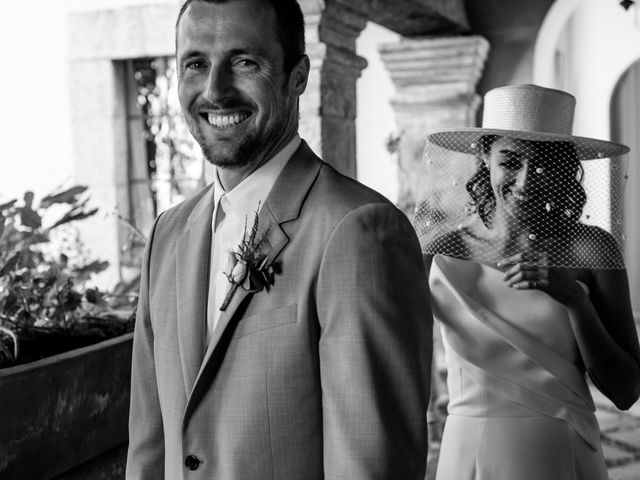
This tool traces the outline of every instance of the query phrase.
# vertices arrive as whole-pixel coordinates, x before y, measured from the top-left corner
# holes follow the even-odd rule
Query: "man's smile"
[[[208,113],[201,113],[200,116],[206,120],[209,124],[217,128],[229,128],[237,125],[243,122],[252,115],[250,112],[239,112],[228,114],[218,114],[210,112]]]

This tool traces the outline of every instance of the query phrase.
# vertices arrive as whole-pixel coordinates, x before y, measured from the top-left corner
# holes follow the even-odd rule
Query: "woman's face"
[[[519,222],[531,223],[535,221],[535,216],[544,213],[546,201],[543,189],[547,183],[548,172],[544,165],[549,161],[540,155],[539,149],[534,142],[504,137],[499,137],[492,144],[488,153],[483,156],[483,160],[489,169],[491,186],[496,202],[496,216],[508,217]]]

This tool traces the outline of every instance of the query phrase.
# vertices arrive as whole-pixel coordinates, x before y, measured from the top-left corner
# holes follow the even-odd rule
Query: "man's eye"
[[[203,69],[205,64],[201,61],[199,61],[195,60],[197,61],[192,61],[188,62],[185,66],[186,69],[199,70]]]
[[[233,62],[233,64],[234,68],[247,71],[248,70],[254,70],[258,67],[257,63],[252,60],[242,58],[244,59],[239,59]]]

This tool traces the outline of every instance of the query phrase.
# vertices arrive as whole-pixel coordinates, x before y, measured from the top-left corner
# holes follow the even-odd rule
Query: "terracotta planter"
[[[17,479],[44,480],[70,469],[126,441],[129,400],[132,332],[116,338],[40,360],[0,370],[0,478],[7,480]]]

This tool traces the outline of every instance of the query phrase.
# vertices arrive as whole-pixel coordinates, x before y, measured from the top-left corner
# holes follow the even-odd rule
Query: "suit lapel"
[[[213,193],[213,188],[210,188],[193,210],[189,218],[185,232],[178,238],[177,243],[176,267],[178,340],[184,381],[187,394],[191,391],[202,363],[205,344],[206,311],[209,277],[209,269],[211,246],[211,220],[214,206]]]
[[[289,237],[282,225],[297,218],[310,189],[317,176],[322,163],[303,140],[301,145],[284,168],[274,185],[259,214],[260,231],[267,232],[263,247],[263,252],[268,259],[267,266],[272,265],[282,253],[289,241]],[[220,340],[242,304],[249,301],[254,294],[267,294],[267,292],[251,291],[238,288],[225,311],[221,312],[218,322],[211,341],[206,350],[205,356],[197,376],[192,394],[189,400],[189,404],[195,401],[197,388],[202,379],[208,376],[212,357],[220,345]],[[278,279],[276,274],[273,288],[277,288]]]

